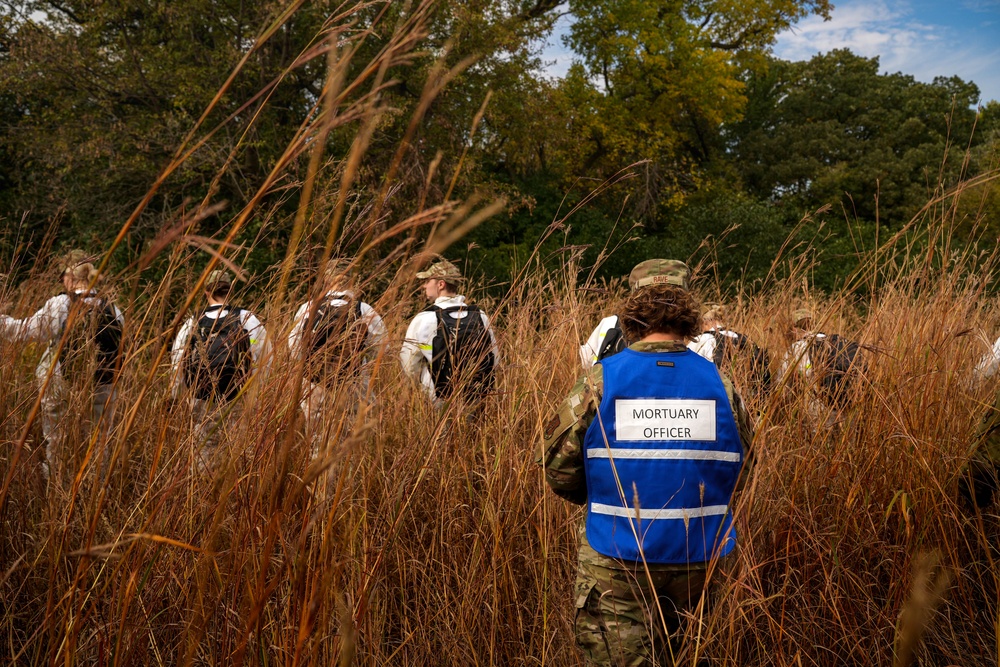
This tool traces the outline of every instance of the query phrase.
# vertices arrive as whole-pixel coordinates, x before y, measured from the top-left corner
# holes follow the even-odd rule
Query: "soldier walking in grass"
[[[982,418],[974,438],[972,454],[968,463],[963,470],[959,482],[960,496],[972,507],[984,510],[993,505],[1000,482],[1000,390],[995,395],[994,403]]]
[[[268,345],[265,327],[253,313],[230,303],[233,281],[231,274],[223,270],[212,270],[206,282],[205,295],[208,305],[199,316],[188,319],[177,334],[171,351],[171,394],[175,400],[187,392],[197,445],[195,452],[194,469],[200,473],[213,469],[218,462],[219,431],[235,400],[253,376],[260,371],[267,357]]]
[[[35,374],[41,391],[41,425],[46,444],[43,475],[61,482],[66,464],[73,460],[73,452],[67,449],[76,443],[69,441],[72,412],[70,408],[71,395],[85,396],[90,403],[90,421],[101,435],[98,442],[104,444],[113,418],[114,386],[121,364],[121,348],[124,316],[110,298],[91,285],[97,282],[97,272],[91,260],[83,251],[73,250],[59,264],[64,292],[50,299],[33,316],[20,320],[0,314],[0,335],[20,340],[46,343],[47,347],[36,368]],[[96,458],[105,468],[110,458],[106,451]]]
[[[993,344],[989,352],[983,356],[974,369],[974,376],[980,380],[986,380],[995,376],[1000,369],[1000,338],[997,338]]]
[[[439,404],[458,395],[469,401],[478,401],[493,390],[500,357],[495,335],[487,314],[458,293],[465,280],[457,267],[446,259],[433,263],[427,270],[417,274],[417,278],[423,281],[424,294],[433,304],[416,315],[409,324],[400,353],[403,370],[409,376],[417,380],[432,400]]]
[[[777,380],[778,385],[791,387],[797,395],[804,395],[807,402],[806,408],[811,424],[833,428],[842,422],[844,408],[849,404],[849,392],[854,382],[863,372],[865,367],[858,344],[837,334],[827,334],[814,330],[812,312],[806,308],[793,311],[790,335],[794,341],[782,360]]]
[[[586,342],[580,347],[580,358],[584,369],[588,369],[599,361],[627,348],[629,344],[620,325],[620,318],[615,314],[601,320]],[[648,285],[669,284],[688,289],[690,272],[686,264],[678,260],[664,259],[650,259],[637,264],[630,273],[628,281],[632,292]]]
[[[720,304],[711,304],[702,315],[702,333],[693,340],[689,347],[699,355],[711,361],[731,376],[734,364],[745,364],[748,371],[747,376],[748,384],[743,389],[743,395],[760,399],[767,395],[771,385],[770,358],[766,351],[756,345],[746,336],[729,328],[724,321],[724,307]]]
[[[628,296],[619,319],[624,334],[633,342],[627,349],[599,361],[580,378],[551,420],[545,424],[541,458],[547,482],[558,496],[587,508],[580,530],[575,594],[577,643],[591,664],[641,666],[680,664],[682,614],[694,611],[708,588],[709,567],[727,557],[737,545],[730,503],[749,466],[745,465],[753,431],[741,399],[715,365],[689,350],[684,344],[700,331],[700,310],[692,295],[679,285],[661,282],[639,288]]]
[[[371,362],[386,335],[386,326],[373,307],[358,297],[356,276],[350,259],[335,259],[328,262],[323,274],[324,292],[320,298],[303,303],[297,310],[288,344],[293,357],[304,362],[304,386],[300,402],[315,457],[324,439],[320,433],[325,415],[335,408],[346,408],[349,413],[370,402]]]

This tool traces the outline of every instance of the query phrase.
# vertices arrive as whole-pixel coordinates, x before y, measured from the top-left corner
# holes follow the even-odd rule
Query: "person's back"
[[[479,400],[495,387],[495,375],[499,360],[499,349],[487,314],[456,291],[464,280],[456,267],[443,259],[416,276],[424,282],[424,294],[433,304],[416,315],[408,327],[400,355],[404,371],[417,380],[433,400],[440,401],[460,395],[468,400]]]
[[[488,323],[482,318],[480,309],[476,305],[462,303],[457,305],[445,306],[435,304],[426,310],[435,314],[437,324],[431,352],[431,374],[435,389],[436,398],[449,399],[457,389],[467,397],[481,398],[494,389],[494,361],[492,357],[493,342],[488,329]]]
[[[198,400],[227,402],[236,398],[250,374],[251,367],[250,336],[243,326],[243,309],[218,303],[208,307],[193,324],[186,348],[183,364],[184,381]]]
[[[41,424],[46,443],[46,459],[42,473],[48,476],[53,469],[58,473],[67,453],[62,451],[68,434],[69,400],[72,395],[84,396],[89,403],[90,422],[106,437],[113,418],[114,384],[120,371],[124,316],[110,298],[93,287],[98,280],[97,271],[87,254],[75,249],[67,255],[60,264],[63,293],[49,299],[33,316],[20,320],[0,315],[0,334],[25,340],[45,343],[46,348],[35,370],[41,394]],[[100,460],[107,464],[106,456]]]
[[[59,354],[59,371],[67,381],[76,383],[89,382],[99,385],[109,385],[114,382],[119,368],[123,333],[123,319],[115,304],[94,290],[78,292],[74,290],[66,293],[69,298],[68,314],[64,324],[62,348]]]
[[[300,305],[294,317],[294,324],[288,339],[288,345],[294,359],[303,363],[304,383],[300,403],[314,455],[318,455],[329,434],[336,435],[342,416],[354,413],[372,400],[370,364],[386,335],[385,325],[376,310],[358,296],[354,262],[346,258],[330,260],[324,269],[322,277],[323,294]],[[324,416],[339,423],[324,427]],[[339,407],[342,411],[333,416],[333,410]]]
[[[171,352],[171,394],[175,399],[187,396],[196,438],[199,443],[194,464],[196,471],[204,472],[213,468],[218,458],[219,429],[228,406],[245,391],[251,379],[261,371],[267,362],[268,341],[265,327],[253,313],[230,303],[233,279],[227,271],[215,270],[207,276],[205,294],[208,305],[199,314],[188,319],[177,333]]]
[[[723,318],[723,306],[713,303],[702,316],[703,331],[688,347],[704,358],[713,362],[719,369],[724,371],[731,377],[737,374],[733,372],[738,367],[744,368],[747,385],[740,388],[749,396],[764,397],[770,389],[772,381],[770,366],[770,358],[766,350],[757,346],[749,337],[727,327]]]
[[[667,646],[679,642],[685,616],[695,608],[708,583],[708,565],[730,553],[737,539],[730,510],[731,496],[745,477],[746,448],[752,439],[749,420],[738,394],[712,363],[686,348],[684,341],[696,335],[700,318],[696,302],[686,290],[663,284],[635,290],[623,308],[623,323],[637,343],[593,366],[576,384],[545,428],[541,459],[547,484],[561,497],[586,507],[585,522],[578,532],[575,627],[576,642],[591,665],[671,664]],[[648,612],[650,599],[659,600],[663,614],[651,622]]]
[[[828,334],[814,330],[811,312],[805,308],[793,312],[791,333],[793,342],[782,361],[776,383],[787,388],[796,387],[797,394],[805,397],[807,411],[813,424],[831,426],[838,424],[842,416],[841,412],[850,400],[851,393],[866,367],[858,344],[836,334]]]

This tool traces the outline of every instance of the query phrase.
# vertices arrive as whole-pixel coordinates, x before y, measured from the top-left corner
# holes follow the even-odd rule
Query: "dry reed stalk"
[[[0,468],[6,473],[0,545],[0,649],[15,665],[67,664],[579,664],[572,640],[576,511],[547,493],[535,460],[543,421],[580,372],[575,348],[616,296],[593,290],[593,271],[579,284],[578,248],[566,247],[562,269],[550,273],[534,252],[500,300],[481,300],[495,318],[506,362],[497,392],[476,424],[465,424],[459,404],[439,413],[399,371],[394,352],[416,307],[409,282],[415,265],[454,242],[499,205],[444,201],[412,212],[380,232],[392,178],[377,201],[352,213],[347,205],[389,63],[408,58],[419,43],[422,3],[394,31],[394,41],[349,82],[331,44],[350,12],[332,17],[327,38],[303,57],[330,57],[324,111],[311,113],[252,206],[236,214],[210,266],[196,278],[184,272],[193,250],[174,242],[163,283],[144,287],[140,270],[118,277],[131,327],[119,392],[119,418],[107,443],[85,436],[86,426],[75,422],[74,481],[64,489],[40,484],[40,428],[29,419],[38,394],[30,375],[39,351],[0,340]],[[969,521],[955,501],[956,476],[992,388],[972,382],[970,370],[983,351],[969,331],[997,327],[996,305],[983,307],[995,261],[949,254],[958,191],[934,199],[910,227],[928,226],[924,248],[899,235],[876,248],[842,294],[816,295],[807,290],[810,264],[791,251],[776,259],[767,290],[731,297],[730,323],[770,350],[776,367],[785,349],[788,312],[807,301],[824,327],[865,342],[870,363],[845,420],[838,428],[816,428],[804,391],[752,397],[749,407],[760,416],[754,478],[736,505],[741,543],[737,565],[714,574],[722,589],[681,654],[687,662],[757,665],[893,664],[898,619],[907,606],[911,590],[922,590],[915,555],[934,548],[955,582],[919,643],[905,643],[923,664],[996,664],[997,581],[988,546],[996,537],[996,523]],[[275,346],[272,364],[224,422],[222,439],[230,455],[210,480],[190,475],[193,442],[185,409],[167,410],[164,353],[217,258],[238,263],[236,240],[268,190],[315,144],[305,176],[313,186],[292,224],[302,238],[271,285],[289,289],[289,299],[244,303],[265,316]],[[364,288],[392,332],[373,364],[377,403],[368,411],[331,410],[321,422],[330,447],[311,462],[296,407],[304,371],[285,346],[296,299],[315,292],[307,239],[322,237],[324,258],[346,234],[364,241],[359,264],[376,267]],[[335,163],[330,183],[318,176],[323,164],[315,142],[339,122],[363,125],[352,159]],[[52,278],[34,271],[11,295],[16,314],[29,314],[48,296]],[[162,238],[194,235],[192,224],[212,206],[207,199]],[[101,479],[95,471],[105,446],[114,449],[112,476]],[[195,128],[164,177],[202,143]],[[450,75],[442,67],[428,82],[426,106]],[[738,387],[751,381],[745,363],[730,369]],[[87,395],[70,396],[76,414],[84,412]],[[438,226],[418,254],[418,232]],[[552,223],[547,236],[562,230],[571,211]],[[265,226],[289,223],[265,211]],[[11,456],[19,440],[25,456]]]

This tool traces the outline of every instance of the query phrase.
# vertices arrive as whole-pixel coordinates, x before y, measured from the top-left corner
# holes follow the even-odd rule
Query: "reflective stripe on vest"
[[[692,352],[640,352],[626,350],[603,361],[604,392],[598,413],[587,432],[584,442],[588,500],[587,538],[593,548],[604,555],[624,560],[671,564],[700,563],[731,552],[736,539],[728,506],[742,466],[743,452],[729,400],[715,364]]]

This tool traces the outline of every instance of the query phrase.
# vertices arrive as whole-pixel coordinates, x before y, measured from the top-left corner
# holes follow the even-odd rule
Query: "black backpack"
[[[605,335],[604,340],[598,352],[597,359],[599,361],[618,353],[627,348],[629,344],[620,325],[620,318],[618,318],[616,325],[607,331]]]
[[[847,403],[847,394],[857,376],[866,370],[864,360],[860,353],[860,345],[837,334],[832,334],[822,337],[814,337],[809,344],[810,360],[823,391],[833,403],[842,408]]]
[[[184,375],[186,384],[191,387],[196,398],[204,400],[212,398],[228,401],[236,397],[250,373],[251,365],[250,338],[243,326],[240,309],[221,306],[212,306],[206,310],[194,327],[185,352]],[[208,313],[221,309],[227,310],[226,315],[218,318],[209,318]]]
[[[734,354],[749,359],[749,365],[751,376],[761,389],[765,391],[770,387],[771,382],[770,361],[769,356],[765,350],[757,346],[746,336],[737,332],[729,331],[730,335],[713,329],[712,333],[716,343],[713,355],[713,360],[716,366],[721,369],[726,368],[733,362]]]
[[[77,383],[84,378],[93,378],[95,384],[113,384],[118,368],[122,337],[122,325],[112,304],[99,297],[71,292],[66,294],[70,300],[69,312],[61,334],[64,340],[59,357],[60,370],[65,380]]]
[[[310,337],[303,342],[309,347],[306,356],[306,376],[314,383],[329,383],[337,378],[357,371],[361,366],[366,347],[368,335],[367,324],[362,320],[361,301],[347,298],[348,304],[338,306],[331,304],[329,298],[325,296],[325,303],[316,308],[312,326],[309,331],[304,333]]]
[[[426,310],[435,312],[437,319],[437,330],[432,345],[432,358],[431,371],[437,398],[448,398],[453,394],[457,384],[467,398],[478,398],[492,391],[495,381],[491,338],[484,324],[478,308],[472,304],[442,308],[434,306]],[[463,317],[455,317],[454,313],[462,311],[468,314]]]

